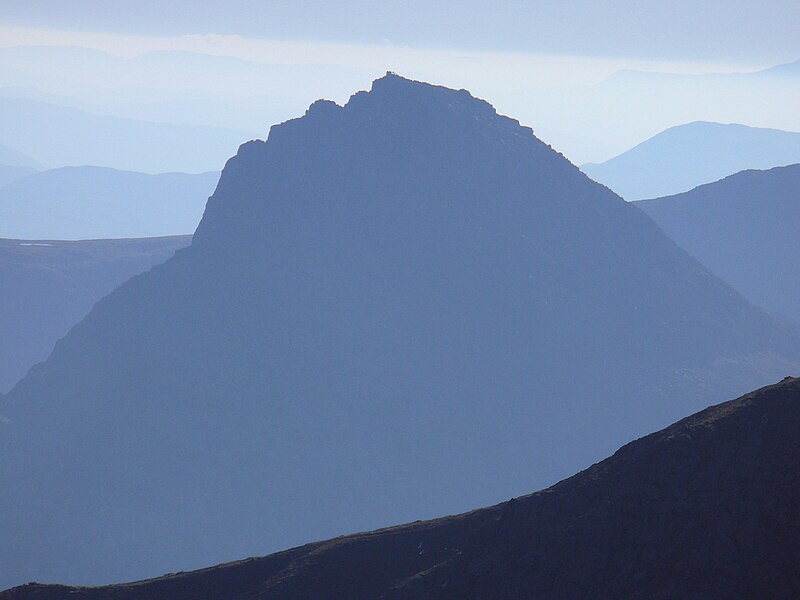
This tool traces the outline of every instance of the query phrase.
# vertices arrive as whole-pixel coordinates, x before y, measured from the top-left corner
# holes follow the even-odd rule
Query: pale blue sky
[[[618,57],[693,59],[697,60],[786,62],[798,59],[798,28],[800,24],[800,3],[792,0],[757,2],[750,0],[681,0],[659,1],[625,0],[568,0],[543,2],[467,0],[444,2],[409,0],[402,2],[295,0],[291,2],[229,0],[225,2],[184,0],[143,0],[119,2],[112,0],[25,0],[1,0],[3,24],[144,34],[177,35],[192,33],[236,34],[258,38],[373,43],[387,40],[398,45]]]

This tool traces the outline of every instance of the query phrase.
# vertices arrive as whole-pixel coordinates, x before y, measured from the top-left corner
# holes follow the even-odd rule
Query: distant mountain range
[[[7,392],[35,364],[46,359],[56,342],[87,314],[95,303],[131,277],[169,259],[176,250],[189,244],[192,236],[177,236],[168,238],[113,240],[98,240],[77,242],[16,240],[0,239],[0,374],[0,393]]]
[[[162,123],[92,114],[78,109],[25,98],[0,97],[0,143],[34,158],[37,162],[46,167],[93,165],[151,173],[174,171],[194,173],[217,170],[237,147],[252,136],[237,130],[197,125]]]
[[[621,70],[596,84],[531,92],[526,95],[528,120],[536,125],[537,132],[546,132],[557,148],[579,163],[599,163],[620,154],[639,142],[677,125],[697,122],[742,123],[757,127],[800,132],[800,112],[794,109],[800,97],[800,61],[759,71],[742,73],[707,73],[695,74]],[[656,193],[648,196],[685,191],[690,188]],[[717,178],[749,167],[745,166],[730,172],[721,174]]]
[[[796,598],[800,592],[800,521],[796,518],[800,495],[800,379],[787,378],[782,382],[706,410],[620,448],[613,456],[546,490],[474,512],[317,542],[262,558],[252,558],[188,573],[170,574],[153,580],[96,588],[31,584],[0,594],[0,600],[91,600],[147,598],[151,600],[253,599],[292,600],[369,598],[379,600],[561,599],[700,598],[711,600],[739,598]]]
[[[33,159],[15,150],[0,145],[0,164],[4,167],[20,167],[35,170],[41,166]]]
[[[94,583],[127,580],[285,548],[315,539],[487,505],[554,482],[590,464],[624,442],[699,408],[800,370],[800,333],[748,302],[670,240],[645,213],[588,177],[522,126],[464,90],[449,90],[388,74],[341,106],[318,100],[302,117],[272,127],[268,140],[247,143],[228,161],[189,248],[109,294],[0,403],[0,474],[13,485],[0,485],[0,586],[43,580]],[[438,542],[414,536],[414,555],[440,556]],[[569,557],[588,570],[581,547],[569,543]],[[631,498],[624,494],[606,509],[625,512]],[[648,462],[641,476],[667,476]],[[736,455],[725,452],[724,466],[734,467]],[[702,476],[720,473],[714,461]]]
[[[332,65],[329,60],[311,64],[269,63],[275,55],[263,55],[254,60],[177,51],[159,51],[126,58],[80,47],[22,46],[0,49],[0,97],[21,98],[72,108],[96,115],[110,115],[149,122],[215,126],[241,132],[236,142],[263,136],[268,124],[286,120],[305,107],[308,98],[323,97],[341,100],[374,74],[373,67]],[[703,74],[678,74],[623,70],[595,83],[593,65],[580,66],[573,75],[551,81],[535,74],[520,79],[517,68],[492,72],[487,55],[473,56],[478,62],[451,55],[443,62],[427,65],[424,70],[452,82],[496,91],[499,101],[576,163],[600,162],[669,127],[695,121],[714,121],[800,131],[800,111],[795,110],[800,91],[797,63],[751,73]],[[234,146],[216,155],[218,161],[192,170],[174,162],[189,156],[173,156],[152,170],[136,164],[90,160],[69,160],[43,166],[92,164],[145,172],[218,170]]]
[[[742,72],[722,72],[693,74],[638,70],[634,69],[625,69],[618,71],[606,79],[607,82],[639,80],[647,80],[651,82],[658,80],[674,81],[708,81],[716,83],[767,80],[786,77],[791,78],[800,78],[800,60],[781,64],[758,70]]]
[[[34,160],[16,151],[4,146],[0,146],[0,187],[10,182],[25,176],[35,173],[40,167]]]
[[[0,237],[30,239],[87,239],[153,237],[192,233],[200,221],[207,198],[212,194],[219,176],[219,172],[209,172],[196,175],[169,173],[155,175],[84,166],[63,168],[33,173],[0,187]]]
[[[710,269],[756,304],[789,317],[800,323],[800,237],[797,226],[800,221],[800,164],[763,171],[751,170],[741,172],[714,183],[703,185],[683,194],[639,202],[635,204],[649,214],[668,235]]]
[[[29,167],[19,166],[12,166],[0,165],[0,188],[8,183],[37,172],[35,169]]]
[[[80,109],[87,112],[160,123],[204,124],[243,132],[239,142],[264,134],[270,123],[279,122],[294,115],[298,109],[298,98],[315,97],[320,94],[346,94],[373,73],[368,69],[330,64],[295,64],[269,63],[269,57],[261,56],[257,62],[234,57],[178,51],[156,51],[130,57],[122,57],[87,48],[73,47],[31,46],[25,47],[0,48],[0,96],[24,98]],[[234,147],[221,159],[228,158]],[[222,162],[208,169],[222,167]]]
[[[792,62],[778,65],[758,72],[759,76],[775,77],[800,78],[800,60]]]
[[[618,156],[600,164],[585,164],[580,168],[595,180],[608,186],[627,200],[637,200],[671,195],[687,191],[699,185],[712,182],[745,169],[766,169],[800,162],[800,133],[750,127],[744,125],[695,122],[668,129]]]

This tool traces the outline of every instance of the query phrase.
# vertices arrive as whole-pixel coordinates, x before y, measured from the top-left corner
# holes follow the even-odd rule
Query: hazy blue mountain
[[[0,403],[0,477],[15,484],[0,487],[0,561],[4,566],[2,586],[38,579],[88,583],[125,580],[286,548],[309,540],[487,505],[547,485],[599,459],[620,444],[708,404],[765,383],[800,367],[800,335],[753,306],[677,246],[640,210],[591,180],[532,133],[470,94],[386,75],[342,107],[327,101],[315,102],[303,117],[272,127],[268,140],[246,143],[226,165],[190,247],[106,296]]]
[[[153,173],[176,171],[198,173],[217,169],[237,146],[250,136],[237,130],[195,125],[161,123],[90,114],[81,110],[23,98],[0,98],[0,142],[21,151],[47,167],[93,165]]]
[[[718,85],[727,82],[748,82],[787,78],[800,78],[800,60],[786,63],[754,71],[739,72],[695,73],[697,74],[638,70],[636,69],[623,69],[616,72],[606,79],[607,82],[646,81],[650,83],[662,81],[674,84],[682,81],[704,82]]]
[[[96,302],[131,277],[165,261],[178,249],[190,244],[191,236],[176,236],[166,238],[75,241],[41,241],[0,239],[0,374],[0,393],[8,391],[35,364],[46,359],[56,342],[87,314]]]
[[[25,155],[10,148],[4,146],[0,146],[0,165],[7,167],[21,167],[35,170],[40,167],[36,161]]]
[[[38,172],[34,169],[29,167],[19,166],[12,166],[0,165],[0,188],[6,184],[26,176]]]
[[[754,72],[691,74],[628,70],[620,70],[597,84],[538,90],[524,95],[527,103],[526,113],[535,116],[538,131],[546,134],[553,144],[579,163],[600,163],[624,152],[638,143],[674,126],[693,122],[742,123],[757,127],[800,132],[800,112],[794,108],[800,103],[800,71],[799,62]],[[720,174],[717,179],[731,173],[737,170]]]
[[[580,168],[595,180],[608,186],[627,200],[636,200],[665,196],[687,191],[701,184],[712,182],[745,169],[766,169],[800,162],[800,133],[750,127],[744,125],[695,122],[668,129],[631,149],[601,164],[585,164]]]
[[[650,215],[669,236],[719,276],[756,304],[791,317],[800,324],[800,237],[797,226],[800,221],[800,164],[763,171],[747,170],[678,195],[643,201],[636,204]]]
[[[800,590],[800,521],[796,518],[800,492],[800,379],[790,379],[703,411],[619,449],[613,456],[546,490],[469,513],[322,541],[261,558],[250,558],[195,572],[171,574],[152,580],[99,588],[85,588],[32,584],[0,594],[0,600],[128,600],[268,599],[273,600],[350,600],[354,598],[464,600],[494,598],[510,600],[612,598],[702,598],[706,600],[741,598],[795,598]]]
[[[49,170],[18,179],[0,188],[0,237],[32,239],[82,239],[152,237],[193,233],[202,216],[205,204],[219,177],[219,172],[209,172],[196,175],[169,173],[155,175],[84,166]]]
[[[40,167],[33,159],[18,152],[4,146],[0,146],[0,187],[22,177],[35,173]]]
[[[762,76],[768,77],[791,78],[800,79],[800,60],[775,66],[759,72],[758,74]]]

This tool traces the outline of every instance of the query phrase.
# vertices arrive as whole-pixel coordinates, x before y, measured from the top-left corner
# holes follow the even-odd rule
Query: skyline
[[[373,8],[359,1],[335,7],[313,0],[286,9],[271,5],[251,7],[241,1],[221,6],[181,2],[159,10],[147,10],[148,0],[135,9],[120,3],[77,2],[67,10],[53,2],[2,3],[4,16],[0,23],[0,98],[25,98],[113,117],[229,129],[242,140],[266,137],[270,126],[301,115],[312,102],[322,97],[344,105],[351,94],[389,70],[419,80],[466,90],[492,103],[498,111],[531,126],[539,137],[578,164],[603,162],[669,128],[698,120],[800,132],[800,69],[778,76],[753,75],[775,66],[800,62],[800,44],[790,30],[800,19],[800,7],[778,1],[756,8],[745,3],[727,4],[724,12],[718,2],[672,4],[617,2],[611,10],[584,2],[527,6],[505,2],[486,12],[477,2],[466,2],[455,11],[442,2],[422,10],[415,6]],[[176,169],[165,163],[163,172]]]

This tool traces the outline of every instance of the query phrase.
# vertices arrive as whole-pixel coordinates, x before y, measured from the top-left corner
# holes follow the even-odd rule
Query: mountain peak
[[[424,83],[417,80],[413,80],[403,76],[391,70],[387,70],[385,75],[373,81],[372,85],[373,89],[377,86],[380,86],[386,84],[405,84]]]
[[[389,71],[385,75],[373,81],[369,90],[358,91],[342,106],[331,100],[319,99],[313,102],[303,115],[273,126],[270,130],[269,142],[273,142],[275,137],[283,138],[283,132],[300,128],[306,125],[313,125],[315,135],[320,135],[319,126],[329,118],[337,119],[336,115],[356,118],[347,125],[352,128],[375,127],[375,116],[382,120],[404,120],[406,128],[414,129],[415,123],[435,121],[444,117],[463,119],[481,123],[493,119],[519,129],[530,135],[534,132],[531,128],[521,126],[518,120],[498,114],[494,107],[486,101],[473,96],[465,89],[458,90],[407,78]],[[368,123],[357,117],[368,117]],[[423,131],[428,129],[428,125],[422,125]]]
[[[315,100],[303,115],[273,126],[266,141],[255,140],[241,146],[236,156],[226,166],[193,242],[202,246],[212,230],[221,247],[230,236],[253,238],[253,224],[272,217],[263,212],[268,203],[299,207],[288,200],[313,184],[315,196],[349,198],[338,207],[349,210],[357,200],[380,192],[385,197],[402,197],[403,201],[422,202],[441,185],[441,170],[452,168],[455,180],[448,182],[461,198],[483,194],[490,197],[503,188],[536,186],[549,187],[554,179],[573,178],[580,188],[589,183],[569,161],[535,136],[532,129],[507,116],[499,115],[491,104],[467,92],[413,80],[391,72],[373,81],[370,89],[357,92],[342,106],[328,99]],[[320,177],[295,179],[301,172],[300,166],[313,162]],[[582,193],[563,197],[566,203],[582,202]],[[484,187],[482,193],[468,186],[470,179]],[[254,204],[253,188],[262,190]],[[259,230],[255,237],[264,239]]]
[[[406,91],[413,89],[437,89],[450,91],[454,91],[452,89],[405,77],[392,71],[387,71],[385,75],[374,80],[371,86],[370,92],[381,92],[386,91],[395,92],[399,90]]]
[[[412,89],[424,89],[430,91],[437,90],[452,93],[463,93],[472,96],[465,89],[456,90],[451,88],[405,77],[392,71],[387,71],[385,75],[374,80],[372,83],[370,91],[395,91],[399,90],[408,91]]]
[[[454,89],[404,77],[392,71],[387,71],[386,75],[373,81],[370,92],[360,92],[351,97],[351,101],[369,94],[376,98],[385,98],[390,97],[417,102],[422,100],[429,102],[438,100],[445,101],[450,109],[470,107],[486,114],[497,116],[497,112],[489,102],[475,97],[465,89]],[[515,119],[508,119],[514,123],[519,124]]]
[[[609,446],[641,434],[670,418],[800,365],[800,340],[710,275],[638,209],[590,179],[514,120],[466,93],[388,75],[341,106],[317,101],[305,116],[272,128],[268,140],[246,144],[226,166],[190,248],[105,297],[1,402],[0,473],[14,483],[0,492],[0,585],[40,578],[96,582],[132,578],[287,547],[315,538],[484,505],[554,481],[603,455]]]

